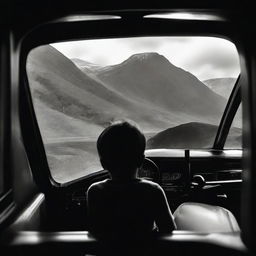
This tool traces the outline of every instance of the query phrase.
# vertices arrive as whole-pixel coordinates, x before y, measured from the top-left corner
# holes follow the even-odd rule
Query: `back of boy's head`
[[[140,166],[144,158],[144,154],[146,142],[145,137],[140,131],[137,127],[127,122],[120,122],[111,125],[104,130],[100,135],[97,142],[97,148],[100,159],[102,164],[104,168],[108,170],[112,173],[120,169],[127,170],[132,170]]]

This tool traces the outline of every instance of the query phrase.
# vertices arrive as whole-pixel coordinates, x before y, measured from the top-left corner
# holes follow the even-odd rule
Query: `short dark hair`
[[[146,140],[144,134],[134,125],[130,123],[126,122],[118,122],[113,124],[108,127],[102,132],[98,138],[97,143],[97,148],[98,152],[103,168],[107,169],[111,172],[121,167],[123,169],[130,169],[138,167],[141,165],[144,158],[144,153],[146,144]]]

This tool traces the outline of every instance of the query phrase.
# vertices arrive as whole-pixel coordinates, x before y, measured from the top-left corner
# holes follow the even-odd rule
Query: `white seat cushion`
[[[239,225],[238,225],[237,221],[232,213],[228,210],[222,207],[205,204],[190,202],[181,204],[175,211],[174,214],[174,219],[178,230],[184,230],[202,232],[233,232],[240,231]]]

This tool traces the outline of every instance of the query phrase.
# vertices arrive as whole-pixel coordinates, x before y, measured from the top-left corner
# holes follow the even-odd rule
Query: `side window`
[[[227,139],[224,148],[227,149],[242,149],[242,104],[240,104],[231,126]]]

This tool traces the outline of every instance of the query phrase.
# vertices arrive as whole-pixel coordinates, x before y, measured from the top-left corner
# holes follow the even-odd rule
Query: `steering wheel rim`
[[[139,170],[138,173],[144,169],[145,170],[149,170],[154,173],[152,180],[154,182],[159,183],[160,179],[160,172],[158,167],[153,160],[149,159],[150,158],[145,158],[142,165]],[[141,178],[143,178],[142,176]]]

